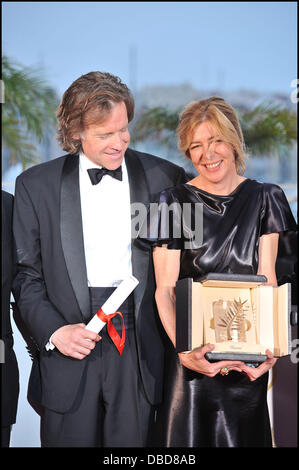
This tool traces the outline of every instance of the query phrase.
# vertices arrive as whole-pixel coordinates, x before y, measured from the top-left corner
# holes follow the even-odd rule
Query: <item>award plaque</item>
[[[175,288],[176,296],[176,352],[188,351],[207,344],[215,344],[214,350],[205,356],[210,361],[225,360],[239,360],[258,363],[267,360],[266,352],[268,348],[277,358],[291,353],[290,296],[290,283],[277,287],[265,285],[266,277],[257,275],[238,275],[211,273],[204,278],[197,280],[186,278],[178,281]]]

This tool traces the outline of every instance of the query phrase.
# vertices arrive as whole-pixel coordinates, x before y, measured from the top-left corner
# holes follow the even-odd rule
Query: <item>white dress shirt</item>
[[[92,185],[87,169],[93,168],[101,168],[89,160],[81,151],[79,157],[79,184],[81,205],[84,246],[88,283],[88,287],[97,287],[116,286],[124,279],[132,274],[131,249],[131,220],[129,183],[125,159],[122,164],[122,182],[108,175],[104,175],[98,185]],[[51,341],[53,334],[46,346],[47,350],[55,348]]]
[[[123,279],[132,274],[131,251],[131,225],[130,194],[127,170],[124,159],[122,165],[123,180],[119,181],[109,175],[104,175],[101,181],[96,185],[92,185],[87,170],[91,168],[101,168],[93,163],[81,152],[79,158],[79,178],[82,218],[84,245],[88,283],[89,287],[117,286]]]

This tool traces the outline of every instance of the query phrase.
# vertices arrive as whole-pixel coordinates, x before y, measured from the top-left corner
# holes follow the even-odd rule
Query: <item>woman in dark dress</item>
[[[157,414],[156,445],[171,447],[265,447],[272,445],[267,404],[268,371],[277,362],[271,352],[267,350],[268,359],[256,368],[241,362],[232,361],[208,362],[203,356],[214,348],[212,344],[184,353],[175,354],[175,302],[174,287],[178,279],[189,277],[197,278],[209,272],[244,274],[262,274],[267,277],[269,285],[277,285],[275,270],[279,232],[295,229],[295,222],[284,194],[279,186],[257,182],[243,177],[245,155],[242,131],[234,110],[221,98],[214,97],[192,103],[183,111],[177,131],[181,150],[191,159],[198,174],[192,181],[161,192],[159,202],[169,205],[174,203],[183,208],[183,203],[191,203],[191,225],[196,224],[194,211],[197,203],[203,204],[203,242],[196,248],[186,248],[186,242],[190,241],[192,230],[184,230],[182,236],[165,235],[165,222],[162,214],[158,213],[157,234],[149,237],[154,246],[153,255],[157,285],[156,300],[161,321],[171,341],[167,355],[164,400]]]

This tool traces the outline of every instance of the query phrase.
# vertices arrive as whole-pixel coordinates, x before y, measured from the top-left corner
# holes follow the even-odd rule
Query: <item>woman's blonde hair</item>
[[[232,146],[235,157],[236,172],[241,176],[245,170],[245,160],[247,156],[245,152],[245,145],[240,124],[234,109],[220,97],[210,97],[210,98],[192,102],[184,109],[180,115],[179,123],[177,128],[178,144],[181,151],[190,159],[189,147],[192,140],[193,134],[196,127],[204,122],[209,122],[213,128],[218,137],[221,136],[221,139]]]

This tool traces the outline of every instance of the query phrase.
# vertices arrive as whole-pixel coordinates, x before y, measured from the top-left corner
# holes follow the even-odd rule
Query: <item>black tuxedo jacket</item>
[[[15,354],[13,350],[13,336],[10,318],[10,298],[12,287],[12,280],[15,273],[15,256],[13,242],[12,224],[13,204],[13,196],[2,190],[2,301],[1,324],[1,338],[4,342],[4,358],[5,362],[1,365],[1,426],[8,426],[15,423],[19,391],[19,374],[17,362]]]
[[[34,362],[29,385],[29,397],[47,407],[58,412],[67,412],[73,404],[89,357],[81,361],[63,355],[56,349],[47,353],[45,346],[53,332],[63,325],[86,322],[91,316],[84,251],[79,186],[79,157],[75,155],[67,155],[31,168],[20,175],[16,180],[14,222],[14,234],[17,248],[18,272],[14,282],[14,294],[22,317],[39,349],[39,360]],[[134,292],[137,346],[139,363],[145,392],[150,403],[154,404],[161,401],[163,365],[163,345],[160,324],[154,300],[155,286],[151,250],[132,244],[132,256],[133,274],[140,282]],[[181,168],[157,157],[128,149],[125,156],[129,179],[131,202],[140,202],[146,204],[153,201],[158,192],[164,189],[186,181],[185,171]]]

